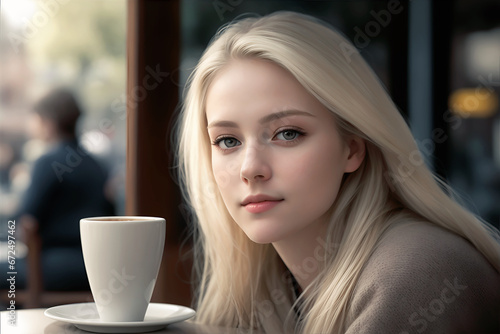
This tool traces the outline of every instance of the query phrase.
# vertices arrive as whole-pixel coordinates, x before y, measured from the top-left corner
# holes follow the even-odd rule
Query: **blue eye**
[[[302,133],[298,132],[300,131],[289,129],[279,132],[276,136],[276,138],[280,140],[289,141],[293,140],[299,137]]]
[[[222,137],[217,139],[216,139],[213,144],[214,145],[218,146],[222,149],[230,149],[235,147],[241,144],[238,140],[232,137]]]

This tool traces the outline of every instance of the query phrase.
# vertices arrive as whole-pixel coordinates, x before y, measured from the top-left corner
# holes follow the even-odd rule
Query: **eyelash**
[[[298,134],[298,136],[297,137],[293,139],[288,141],[284,140],[285,145],[290,145],[295,143],[300,140],[302,139],[300,138],[306,135],[306,134],[303,130],[296,128],[292,127],[288,127],[290,128],[279,129],[273,137],[273,139],[278,135],[283,132],[292,131]],[[232,136],[226,135],[222,135],[214,140],[212,143],[216,148],[222,151],[228,151],[232,149],[232,148],[225,149],[220,147],[220,145],[219,145],[223,140],[228,139],[233,139],[241,143],[241,142]]]
[[[280,134],[285,132],[290,131],[297,133],[298,135],[297,137],[291,140],[286,140],[283,142],[287,144],[292,144],[301,139],[301,137],[305,136],[306,134],[303,130],[296,128],[292,127],[288,127],[290,128],[279,129],[278,132],[272,137],[274,138]]]
[[[217,148],[223,151],[227,151],[231,149],[232,148],[227,149],[221,148],[219,145],[223,140],[228,139],[233,139],[239,142],[237,139],[231,136],[221,136],[217,138],[211,143]]]

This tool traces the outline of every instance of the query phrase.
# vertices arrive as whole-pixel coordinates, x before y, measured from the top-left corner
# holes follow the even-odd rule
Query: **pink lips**
[[[245,209],[251,213],[261,213],[269,210],[273,208],[280,203],[284,199],[280,199],[265,195],[258,195],[254,196],[249,196],[243,201],[241,205],[245,207]]]

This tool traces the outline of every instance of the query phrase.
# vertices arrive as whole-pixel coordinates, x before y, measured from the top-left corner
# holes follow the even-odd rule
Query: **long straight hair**
[[[500,272],[500,248],[496,231],[466,210],[453,198],[451,189],[427,168],[409,128],[383,86],[352,44],[340,34],[324,23],[307,15],[289,12],[278,12],[261,18],[246,18],[223,27],[213,39],[189,79],[179,120],[177,136],[179,177],[185,199],[193,211],[195,230],[195,274],[198,279],[196,294],[197,320],[203,323],[252,329],[257,328],[273,333],[294,329],[309,333],[340,333],[344,329],[346,312],[362,268],[387,230],[401,223],[423,221],[440,226],[470,241],[496,269]],[[215,76],[233,59],[247,57],[261,59],[273,62],[288,71],[314,96],[332,112],[343,135],[354,134],[366,141],[366,155],[360,169],[345,176],[336,201],[330,210],[331,220],[325,242],[328,251],[320,274],[308,288],[307,296],[296,300],[290,290],[284,265],[271,245],[256,244],[247,237],[230,216],[217,189],[211,165],[211,152],[205,113],[207,91]],[[294,310],[300,310],[301,322],[297,321]]]

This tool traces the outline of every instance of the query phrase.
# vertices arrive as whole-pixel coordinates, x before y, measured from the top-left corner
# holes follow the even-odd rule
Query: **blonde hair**
[[[425,221],[442,227],[467,239],[500,271],[500,248],[495,231],[466,210],[452,198],[450,188],[431,173],[426,166],[408,126],[376,76],[350,42],[333,29],[312,17],[290,12],[280,12],[259,18],[246,18],[221,29],[203,55],[189,80],[178,127],[178,153],[179,175],[185,199],[194,212],[196,272],[199,281],[197,300],[198,321],[212,325],[233,326],[250,329],[259,328],[273,333],[285,331],[285,324],[307,333],[340,333],[344,329],[346,312],[360,273],[375,247],[388,229],[403,222]],[[322,272],[308,288],[308,296],[295,301],[284,275],[286,269],[272,246],[253,243],[242,231],[229,214],[218,191],[212,171],[210,141],[206,130],[205,104],[207,91],[216,74],[233,58],[250,57],[272,61],[288,71],[335,116],[342,134],[356,134],[366,141],[366,155],[362,165],[356,172],[346,175],[336,201],[331,209],[331,222],[326,240],[330,252],[324,261]],[[293,315],[294,306],[302,312],[300,323]]]

